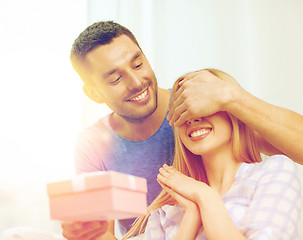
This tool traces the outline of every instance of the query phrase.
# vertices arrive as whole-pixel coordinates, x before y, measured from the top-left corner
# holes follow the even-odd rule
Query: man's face
[[[117,114],[126,119],[133,120],[139,120],[147,117],[153,113],[157,107],[157,83],[156,78],[146,58],[139,48],[127,35],[122,35],[112,40],[109,44],[100,46],[88,53],[84,60],[85,68],[87,74],[90,87],[96,96],[105,103]]]

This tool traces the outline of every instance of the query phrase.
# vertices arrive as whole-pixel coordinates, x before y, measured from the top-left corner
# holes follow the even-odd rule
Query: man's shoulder
[[[160,94],[160,96],[164,97],[163,101],[164,99],[168,100],[169,99],[170,101],[171,97],[172,89],[160,88],[159,86],[158,90],[164,94]]]
[[[102,129],[100,130],[109,129],[109,120],[110,114],[108,114],[98,119],[91,124],[87,126],[83,129],[83,131],[92,129],[95,130]]]
[[[113,131],[110,126],[108,121],[109,117],[109,115],[107,115],[103,117],[94,122],[93,124],[84,128],[79,134],[78,138],[81,139],[86,139],[95,140],[105,138],[107,138],[108,135],[113,135],[114,132]]]

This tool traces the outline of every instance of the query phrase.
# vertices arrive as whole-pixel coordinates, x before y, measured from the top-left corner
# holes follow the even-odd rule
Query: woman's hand
[[[183,174],[175,169],[174,167],[164,164],[162,168],[159,169],[159,173],[157,177],[158,182],[159,182],[186,198],[197,204],[199,203],[200,198],[200,194],[203,190],[205,192],[211,189],[210,188],[209,186],[203,182],[198,181],[194,179]]]
[[[191,211],[197,213],[199,216],[199,209],[197,205],[197,204],[190,200],[184,197],[175,191],[170,188],[159,181],[158,182],[162,187],[165,191],[181,205],[182,205],[186,212],[187,211]]]
[[[235,239],[244,240],[245,238],[243,234],[239,230],[234,223],[225,207],[220,195],[217,191],[213,189],[206,184],[189,177],[181,173],[174,168],[166,165],[164,165],[159,171],[157,181],[163,186],[165,186],[165,190],[181,204],[188,209],[193,209],[193,202],[199,210],[199,215],[200,221],[203,225],[204,231],[208,239]],[[196,224],[196,220],[191,222],[191,215],[194,211],[190,210],[185,212],[179,231],[174,240],[189,239],[194,239],[195,236],[191,236],[188,239],[185,234],[191,234],[196,227],[190,225]],[[196,219],[196,215],[194,213],[194,219]],[[198,231],[194,230],[195,235]],[[218,229],[220,229],[220,234],[218,233]]]

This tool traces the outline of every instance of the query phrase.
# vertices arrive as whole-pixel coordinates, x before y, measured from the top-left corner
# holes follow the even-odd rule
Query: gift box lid
[[[138,177],[131,175],[113,171],[100,171],[98,172],[83,173],[79,175],[72,179],[49,183],[47,185],[47,192],[50,197],[53,196],[69,194],[76,192],[92,191],[97,189],[108,188],[112,187],[126,189],[133,191],[147,193],[147,184],[145,178]]]

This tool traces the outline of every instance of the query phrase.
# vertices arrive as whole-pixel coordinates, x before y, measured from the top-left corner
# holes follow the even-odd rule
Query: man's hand
[[[69,240],[95,240],[99,237],[103,235],[107,230],[108,225],[107,221],[91,221],[89,222],[64,222],[61,224],[63,231],[62,233],[65,238]]]
[[[231,100],[234,90],[238,89],[239,85],[233,80],[222,80],[208,71],[209,70],[202,70],[196,72],[190,73],[184,76],[184,79],[179,84],[179,89],[173,96],[169,108],[169,113],[167,118],[170,122],[170,125],[179,126],[188,120],[200,117],[211,115],[219,111],[224,111],[224,104]]]

